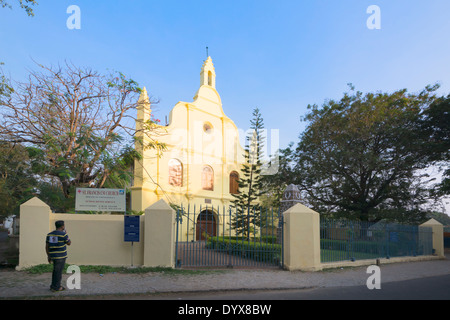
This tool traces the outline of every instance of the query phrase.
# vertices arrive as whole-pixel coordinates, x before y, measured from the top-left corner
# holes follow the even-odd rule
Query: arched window
[[[180,161],[176,159],[171,159],[168,164],[169,170],[169,184],[176,187],[182,187],[183,181],[183,170],[182,165]]]
[[[208,85],[211,86],[212,86],[212,72],[210,71],[208,71]]]
[[[230,173],[229,182],[229,190],[230,194],[238,194],[239,192],[238,182],[239,178],[239,174],[235,171],[234,171]]]
[[[204,166],[202,172],[202,189],[204,190],[208,190],[213,191],[214,189],[214,173],[213,169],[209,166]]]

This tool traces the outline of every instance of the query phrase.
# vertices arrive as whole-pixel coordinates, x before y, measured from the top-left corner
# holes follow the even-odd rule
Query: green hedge
[[[266,236],[261,238],[251,239],[254,241],[248,241],[241,237],[212,237],[208,238],[206,247],[209,249],[215,250],[237,256],[241,256],[241,257],[267,263],[278,263],[281,259],[281,245],[275,243],[277,238],[273,236]],[[263,238],[267,238],[267,242],[263,242]]]
[[[276,244],[277,240],[277,236],[272,236],[268,235],[270,236],[250,237],[250,242],[259,242],[267,244]],[[243,241],[247,241],[247,237],[239,236],[221,236],[217,237],[212,237],[216,239],[215,241],[228,241],[230,240],[242,242]]]

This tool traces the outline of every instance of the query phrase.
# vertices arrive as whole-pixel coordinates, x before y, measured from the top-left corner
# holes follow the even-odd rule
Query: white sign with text
[[[126,212],[126,202],[125,189],[105,189],[83,188],[76,188],[75,207],[75,211],[86,211],[119,212]]]

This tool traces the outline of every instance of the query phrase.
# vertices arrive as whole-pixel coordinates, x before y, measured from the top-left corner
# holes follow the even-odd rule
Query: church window
[[[209,166],[204,166],[202,172],[202,189],[204,190],[208,190],[213,191],[214,189],[214,173],[213,169]]]
[[[208,122],[205,122],[203,128],[204,132],[208,134],[211,134],[213,130],[213,129],[212,125]]]
[[[173,159],[169,160],[169,184],[176,187],[182,187],[183,181],[183,172],[182,165],[180,161],[176,159]]]
[[[239,192],[238,182],[239,178],[239,174],[235,171],[234,171],[230,173],[229,190],[230,194],[238,194]]]
[[[208,71],[208,85],[211,86],[212,86],[212,72],[210,71]]]

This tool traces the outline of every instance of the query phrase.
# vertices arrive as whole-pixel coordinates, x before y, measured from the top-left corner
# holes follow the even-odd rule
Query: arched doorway
[[[212,237],[217,235],[217,221],[216,217],[211,209],[206,209],[201,212],[198,216],[196,226],[196,241],[199,241],[206,240],[208,235],[208,237]]]
[[[239,194],[239,174],[235,171],[234,171],[230,173],[229,180],[229,193],[232,194]]]

